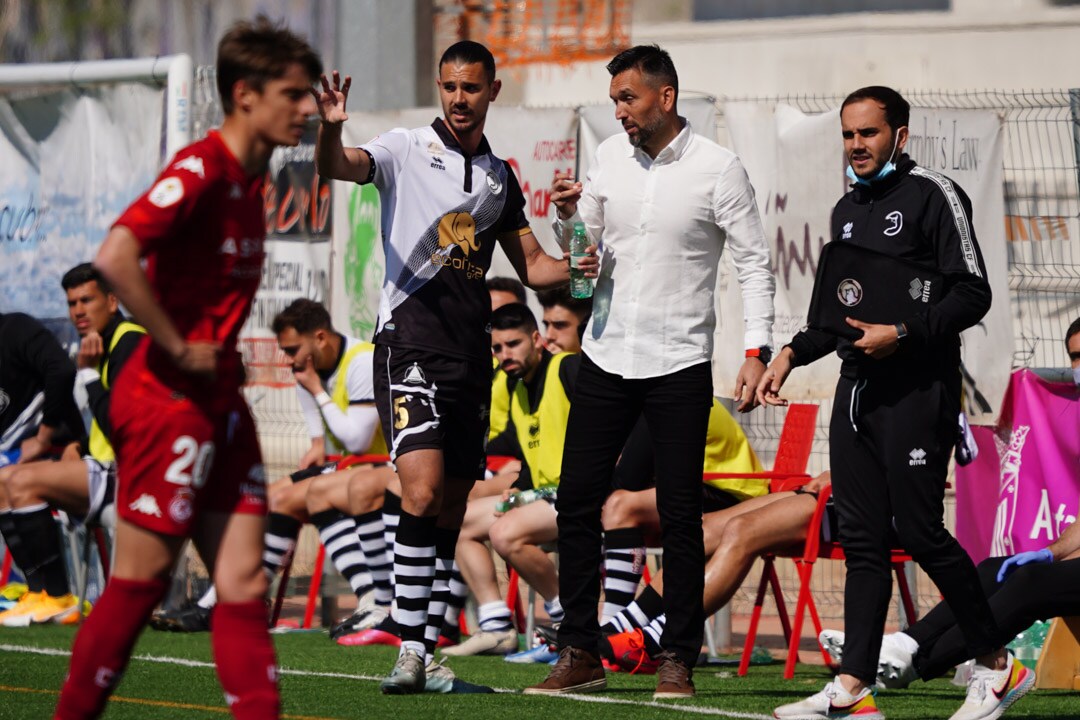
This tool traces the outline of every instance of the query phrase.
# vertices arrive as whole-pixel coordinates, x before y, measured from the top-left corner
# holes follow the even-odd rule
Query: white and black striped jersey
[[[392,130],[361,146],[375,162],[373,182],[380,192],[386,272],[381,295],[375,341],[387,346],[417,348],[451,356],[486,360],[490,359],[490,299],[485,283],[496,241],[507,234],[522,235],[530,231],[524,212],[525,201],[513,171],[505,161],[494,156],[485,137],[474,155],[467,157],[441,118],[428,127]]]

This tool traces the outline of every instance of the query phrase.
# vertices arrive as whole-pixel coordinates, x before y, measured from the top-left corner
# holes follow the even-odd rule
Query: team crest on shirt
[[[488,171],[486,178],[487,185],[493,194],[497,195],[501,193],[503,188],[503,185],[494,171]]]
[[[847,307],[853,307],[859,304],[863,297],[863,290],[859,282],[850,278],[848,278],[841,281],[837,289],[837,295],[840,301]]]
[[[167,177],[158,182],[151,190],[148,195],[148,200],[154,205],[160,208],[167,208],[177,203],[184,196],[184,188],[182,183],[179,178],[173,177]]]
[[[185,489],[178,492],[169,503],[168,508],[168,514],[173,521],[179,523],[185,523],[190,519],[193,513],[193,493],[189,490]]]

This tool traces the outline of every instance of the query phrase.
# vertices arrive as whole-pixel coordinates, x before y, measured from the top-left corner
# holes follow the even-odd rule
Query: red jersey
[[[146,271],[157,300],[186,340],[220,342],[221,350],[216,379],[212,382],[180,371],[158,344],[149,341],[127,364],[139,370],[147,381],[156,380],[173,392],[188,396],[199,405],[225,408],[242,383],[242,362],[236,347],[238,335],[247,318],[261,278],[265,240],[263,176],[249,177],[215,130],[205,138],[181,149],[153,186],[123,213],[114,225],[127,227],[139,241],[147,262]]]

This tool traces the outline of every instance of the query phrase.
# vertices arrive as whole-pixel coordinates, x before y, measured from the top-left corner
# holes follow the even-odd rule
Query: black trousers
[[[660,644],[692,668],[700,653],[704,618],[702,602],[704,571],[701,488],[706,434],[712,399],[711,365],[708,361],[662,377],[628,380],[601,370],[586,355],[582,359],[569,415],[557,504],[560,560],[560,599],[566,615],[559,629],[559,645],[575,647],[596,654],[599,637],[598,608],[602,554],[601,508],[611,491],[613,468],[637,418],[643,415],[649,429],[657,471],[657,500],[662,530],[665,578],[664,609],[668,617]]]
[[[954,388],[939,380],[915,381],[904,377],[873,381],[842,379],[838,383],[830,429],[830,457],[833,490],[841,543],[847,558],[845,596],[845,644],[841,672],[874,684],[882,632],[892,591],[889,551],[895,537],[929,575],[954,613],[969,656],[987,654],[1000,646],[997,629],[971,559],[944,526],[944,494],[947,469],[957,433],[959,406],[959,374]]]
[[[1043,565],[1027,565],[1016,570],[1002,583],[997,583],[996,576],[1006,557],[985,559],[978,567],[978,574],[998,628],[995,640],[999,646],[1007,643],[1037,620],[1046,620],[1054,617],[1076,615],[1080,610],[1080,558]],[[944,602],[939,604],[905,632],[919,643],[919,650],[915,658],[915,669],[924,680],[933,679],[971,657],[953,611]]]

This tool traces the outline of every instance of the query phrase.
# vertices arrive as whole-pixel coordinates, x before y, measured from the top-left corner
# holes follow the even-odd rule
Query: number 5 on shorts
[[[407,395],[397,397],[393,400],[394,420],[394,429],[401,430],[408,426],[409,420],[409,410],[403,405],[408,399]]]
[[[201,488],[205,483],[212,463],[214,452],[214,443],[208,440],[200,445],[192,436],[184,435],[177,438],[172,445],[172,452],[178,456],[168,467],[165,474],[166,481],[183,486],[190,486],[195,489]]]

